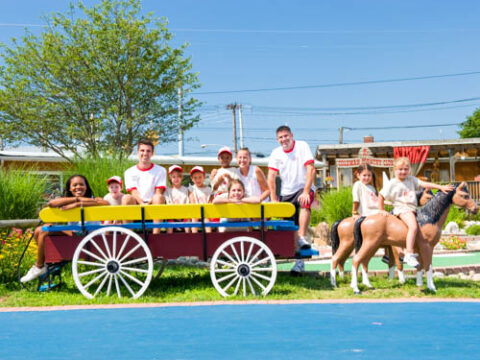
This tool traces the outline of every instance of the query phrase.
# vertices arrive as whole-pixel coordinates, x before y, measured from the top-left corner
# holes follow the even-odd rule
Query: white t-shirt
[[[130,192],[135,189],[139,192],[140,196],[144,202],[149,202],[152,198],[156,189],[166,189],[166,171],[163,167],[153,164],[147,169],[141,169],[136,165],[126,170],[124,176],[127,192]]]
[[[416,191],[420,189],[419,180],[413,176],[408,176],[403,182],[395,178],[391,179],[381,191],[380,194],[387,200],[391,201],[394,208],[393,211],[394,215],[399,215],[399,214],[411,211],[415,212],[417,209],[417,204]]]
[[[236,171],[237,177],[241,180],[244,185],[245,189],[245,197],[257,196],[260,197],[262,193],[262,191],[257,179],[256,172],[256,166],[250,166],[249,169],[248,174],[245,176],[242,175],[240,168],[237,168]]]
[[[164,194],[166,199],[166,203],[169,204],[186,204],[189,202],[188,197],[188,190],[186,187],[182,186],[179,188],[170,187],[166,189]]]
[[[212,186],[216,183],[221,176],[225,174],[229,174],[232,180],[233,179],[238,179],[236,168],[232,167],[228,167],[230,168],[219,168],[213,180]],[[228,192],[228,187],[229,183],[228,179],[225,178],[221,184],[218,187],[215,192],[215,194],[219,194],[223,193]]]
[[[367,216],[372,215],[378,213],[378,198],[374,187],[368,184],[368,185],[363,184],[361,181],[357,181],[353,186],[352,190],[353,202],[359,202],[358,213],[361,216]]]
[[[195,185],[191,185],[189,188],[190,192],[194,195],[195,203],[200,204],[204,204],[208,203],[208,201],[212,192],[212,190],[209,186],[205,186],[200,188]]]
[[[271,154],[268,165],[269,169],[278,171],[282,182],[280,195],[285,196],[293,194],[304,188],[306,181],[306,165],[314,163],[314,159],[310,149],[307,143],[303,141],[294,141],[292,150],[285,152],[281,146],[274,149]]]
[[[120,195],[118,199],[114,199],[111,193],[109,193],[105,195],[103,199],[109,202],[109,204],[113,206],[117,205],[121,205],[121,203],[122,197],[125,195],[122,193],[120,193]]]

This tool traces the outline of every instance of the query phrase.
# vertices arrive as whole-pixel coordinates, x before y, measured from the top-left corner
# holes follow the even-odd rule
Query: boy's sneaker
[[[27,273],[27,274],[23,276],[20,280],[20,282],[24,283],[35,279],[44,274],[47,272],[47,267],[44,263],[43,267],[39,268],[35,265],[33,265]]]
[[[418,255],[419,254],[415,254],[405,253],[404,260],[404,262],[408,265],[412,267],[416,267],[419,266],[419,263],[417,259]]]
[[[295,264],[291,270],[290,271],[291,274],[295,276],[297,276],[304,272],[305,270],[305,266],[303,261],[298,259],[297,259]]]
[[[311,248],[311,244],[302,237],[299,237],[298,240],[298,245],[299,249],[306,250],[304,249],[309,249]]]

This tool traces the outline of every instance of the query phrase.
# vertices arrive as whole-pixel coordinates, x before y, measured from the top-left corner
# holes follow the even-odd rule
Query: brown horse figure
[[[426,270],[427,286],[429,290],[436,291],[433,279],[432,263],[433,249],[440,239],[442,227],[447,217],[450,207],[453,204],[477,214],[478,208],[474,200],[470,196],[464,181],[460,185],[456,185],[454,189],[447,194],[438,191],[432,199],[417,212],[417,220],[419,227],[417,234],[415,245],[415,250],[420,253],[420,266],[418,270]],[[363,236],[363,241],[359,251],[355,255],[352,262],[352,273],[351,286],[355,293],[359,294],[357,278],[358,269],[359,265],[369,261],[379,247],[388,245],[406,248],[406,241],[407,227],[400,219],[395,216],[391,215],[376,214],[368,217],[364,220],[361,226],[361,233]],[[420,283],[417,277],[417,284],[421,284]]]
[[[362,217],[357,220],[353,217],[349,217],[336,222],[332,227],[331,237],[332,253],[330,276],[331,285],[336,287],[336,269],[338,265],[340,278],[344,276],[344,264],[354,249],[358,251],[361,244],[355,244],[355,231],[360,231],[359,227],[366,217]],[[391,246],[384,247],[388,251],[389,263],[389,278],[393,280],[395,273],[395,264],[398,270],[399,282],[403,284],[406,280],[403,271],[403,264],[398,255],[398,249]],[[420,190],[416,195],[421,207],[432,198],[431,192],[426,190]],[[369,288],[372,288],[368,278],[368,263],[370,258],[362,263],[362,283]]]

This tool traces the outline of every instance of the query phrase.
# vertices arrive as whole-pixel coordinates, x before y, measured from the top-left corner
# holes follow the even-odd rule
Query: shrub
[[[318,211],[312,211],[312,216],[311,225],[314,226],[319,222],[323,221],[327,222],[330,226],[336,221],[351,216],[352,206],[353,202],[352,197],[352,191],[351,187],[346,187],[339,190],[332,190],[322,193],[320,197],[321,209]]]
[[[448,223],[452,221],[458,224],[459,228],[463,228],[464,226],[464,222],[466,219],[466,214],[464,210],[459,208],[455,206],[451,206],[448,214],[447,218],[443,227],[445,228],[445,227]]]
[[[454,235],[449,236],[440,240],[440,244],[445,248],[449,250],[454,250],[465,249],[466,247],[466,240],[458,237]]]
[[[19,259],[28,241],[32,235],[33,229],[28,229],[24,231],[21,229],[12,228],[11,230],[3,229],[0,233],[0,283],[5,283],[15,282],[17,278],[17,268]],[[36,243],[32,241],[26,253],[23,262],[22,260],[21,274],[25,274],[28,270],[32,263],[34,263],[36,256]]]
[[[34,168],[20,168],[8,169],[0,168],[0,219],[27,219],[36,218],[41,205],[44,201],[43,196],[47,188],[47,183],[46,176],[35,174],[30,172]]]
[[[466,233],[469,235],[480,235],[480,225],[471,225],[466,229]]]
[[[106,181],[109,177],[116,175],[121,177],[124,182],[123,176],[126,169],[134,165],[136,163],[125,158],[120,160],[113,157],[104,156],[104,157],[99,156],[97,157],[92,157],[85,159],[75,159],[70,170],[66,172],[67,178],[74,174],[80,174],[85,176],[92,188],[93,192],[96,197],[102,197],[107,194],[108,191]]]

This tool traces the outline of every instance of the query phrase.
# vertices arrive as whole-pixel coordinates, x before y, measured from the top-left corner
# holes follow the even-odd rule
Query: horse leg
[[[403,270],[403,264],[401,260],[400,262],[400,257],[399,255],[400,251],[398,247],[392,246],[392,251],[394,255],[395,262],[397,267],[399,282],[401,284],[405,284],[405,276]]]
[[[340,243],[338,248],[334,255],[332,256],[330,272],[330,277],[331,285],[335,287],[336,285],[336,269],[338,265],[340,279],[344,277],[344,265],[346,260],[353,250],[354,244],[352,239],[343,237],[345,238],[340,238]]]
[[[432,256],[433,258],[433,247],[421,236],[417,236],[417,244],[419,248],[420,255],[421,257],[422,269],[419,273],[421,272],[423,277],[423,269],[427,270],[426,271],[427,288],[432,291],[436,293],[436,288],[433,279]],[[417,274],[417,286],[420,282],[418,272]],[[423,286],[423,278],[421,283],[422,284],[418,286]]]
[[[369,254],[373,252],[374,253],[376,248],[375,246],[371,247],[372,242],[368,242],[364,240],[362,246],[358,252],[355,255],[352,260],[352,274],[351,285],[350,285],[356,295],[361,293],[358,287],[358,269],[360,264],[362,264],[362,270],[368,269],[368,263],[370,259]],[[369,281],[368,280],[368,276],[364,277]],[[364,263],[367,266],[363,266]]]
[[[388,255],[389,261],[388,267],[389,266],[388,278],[389,280],[393,280],[395,276],[395,265],[396,259],[395,257],[396,255],[393,250],[391,246],[387,246],[389,247],[385,247],[385,251]]]

